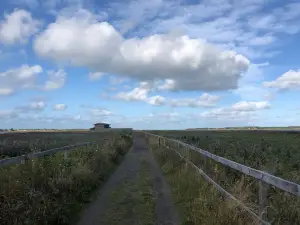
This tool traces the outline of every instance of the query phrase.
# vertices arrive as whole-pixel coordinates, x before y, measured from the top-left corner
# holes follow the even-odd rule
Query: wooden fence
[[[268,185],[271,185],[297,196],[300,196],[300,185],[290,181],[277,177],[266,172],[255,169],[241,164],[222,157],[216,155],[204,150],[177,140],[172,139],[144,132],[147,137],[152,137],[157,139],[159,144],[164,146],[173,150],[184,160],[198,171],[207,181],[211,183],[220,191],[228,197],[234,200],[250,214],[262,224],[271,224],[263,219],[266,217],[264,212],[267,205],[267,193]],[[223,188],[207,175],[205,172],[190,161],[183,157],[176,149],[181,146],[190,149],[198,153],[207,158],[209,158],[224,165],[241,172],[246,175],[251,176],[258,180],[259,190],[259,211],[258,215],[246,206]]]

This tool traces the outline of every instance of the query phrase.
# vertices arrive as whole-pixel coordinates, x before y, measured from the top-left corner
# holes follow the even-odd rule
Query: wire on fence
[[[235,162],[219,156],[213,154],[201,149],[177,140],[162,137],[162,136],[152,134],[144,132],[147,136],[147,137],[152,136],[158,138],[159,145],[164,142],[164,146],[175,151],[180,157],[190,165],[196,169],[206,180],[212,184],[222,193],[231,199],[237,202],[237,204],[247,211],[247,212],[261,224],[271,224],[264,220],[264,212],[267,205],[267,184],[272,185],[284,191],[288,192],[297,196],[300,196],[300,185],[290,181],[285,180],[281,178],[274,176],[263,171],[257,170]],[[180,145],[193,150],[199,153],[208,158],[215,160],[215,161],[239,171],[247,175],[251,176],[255,178],[259,181],[259,205],[260,203],[259,216],[248,207],[243,204],[243,203],[228,192],[212,179],[201,169],[181,155],[178,151],[173,148],[169,147],[171,143],[176,143],[179,149]],[[168,144],[169,146],[166,145],[166,139]],[[165,140],[162,142],[161,140]]]
[[[209,152],[196,147],[177,140],[172,139],[163,137],[161,136],[148,133],[144,132],[149,135],[150,135],[167,140],[171,142],[180,144],[205,156],[214,160],[215,161],[239,171],[245,174],[253,177],[257,179],[257,180],[261,180],[268,184],[272,185],[284,191],[288,192],[297,196],[300,196],[300,185],[290,181],[277,177],[266,172],[255,169],[241,164],[225,158],[216,155]]]
[[[262,222],[262,224],[269,225],[270,225],[270,223],[261,219],[259,216],[248,207],[244,205],[241,201],[236,198],[231,194],[228,192],[217,183],[211,178],[201,169],[181,155],[179,152],[174,149],[172,149],[172,150],[179,155],[180,158],[182,159],[198,171],[206,180],[212,184],[221,192],[229,198],[237,202],[238,205],[240,206],[259,222]],[[164,146],[166,147],[171,150],[168,146]]]

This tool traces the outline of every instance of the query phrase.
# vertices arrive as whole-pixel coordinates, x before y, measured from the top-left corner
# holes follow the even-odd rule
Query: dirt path
[[[133,147],[126,156],[124,160],[104,186],[98,192],[93,203],[84,211],[78,225],[100,225],[120,224],[127,225],[144,224],[171,225],[179,225],[179,221],[178,216],[171,202],[171,198],[170,191],[164,179],[161,171],[152,154],[149,152],[146,141],[142,134],[134,133]],[[151,212],[154,211],[152,220],[151,218]],[[143,221],[145,216],[150,217]],[[126,210],[123,214],[122,207]],[[151,211],[151,207],[156,209]],[[115,200],[120,198],[121,194],[121,200]],[[147,164],[146,168],[143,164]]]

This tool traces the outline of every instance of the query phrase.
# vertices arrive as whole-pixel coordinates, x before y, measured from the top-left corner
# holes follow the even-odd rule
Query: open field
[[[300,145],[300,133],[257,131],[256,132],[250,131],[153,131],[153,133],[179,140],[203,149],[215,154],[229,159],[254,168],[266,171],[272,174],[295,182],[300,184],[300,177],[299,173],[300,169],[300,153],[299,149]]]
[[[45,224],[56,224],[61,225],[74,224],[78,219],[79,213],[85,204],[92,201],[91,196],[94,190],[103,184],[120,163],[132,144],[132,140],[131,135],[119,133],[110,132],[102,133],[39,133],[30,133],[2,135],[1,139],[6,141],[6,145],[2,143],[3,154],[7,157],[29,152],[40,151],[55,147],[73,144],[80,142],[95,141],[96,144],[83,147],[78,147],[68,153],[67,159],[62,152],[54,155],[27,161],[25,164],[15,165],[0,168],[0,224],[9,224],[13,225],[24,224],[36,225]],[[10,143],[14,143],[13,148],[10,148]]]
[[[115,130],[113,129],[111,130],[106,130],[102,132],[77,131],[55,132],[27,132],[13,133],[0,134],[0,159],[2,158],[13,157],[28,153],[42,151],[53,148],[60,147],[72,144],[76,144],[84,142],[96,141],[97,143],[101,143],[105,139],[109,137],[114,134],[129,134],[132,132],[129,130],[119,129]]]
[[[180,140],[208,151],[248,166],[265,171],[288,180],[300,183],[299,167],[300,163],[299,140],[300,134],[296,133],[253,131],[151,131],[157,134]],[[183,205],[189,205],[190,209],[185,210],[179,204],[178,208],[180,213],[186,215],[186,210],[194,215],[194,223],[187,224],[211,224],[211,222],[203,222],[203,218],[195,218],[206,210],[212,210],[216,213],[213,224],[248,224],[250,220],[236,210],[237,207],[230,200],[224,200],[218,204],[214,204],[221,200],[220,193],[204,180],[200,176],[195,169],[183,167],[178,155],[174,154],[171,150],[159,148],[155,142],[151,144],[164,171],[168,171],[166,177],[170,185],[175,189],[173,194],[175,199],[179,198],[182,192],[190,196],[188,201],[187,197],[180,200]],[[210,159],[205,163],[204,157],[198,153],[184,149],[178,149],[182,154],[205,172],[219,184],[258,214],[258,181],[251,177],[243,175],[239,172],[225,166]],[[268,204],[265,210],[265,219],[273,224],[300,224],[300,202],[299,198],[293,195],[282,191],[274,187],[270,186],[267,190],[267,199]],[[198,210],[194,204],[198,204],[202,205]],[[232,206],[238,214],[232,212]],[[203,208],[204,203],[209,208]],[[239,223],[233,218],[239,218]],[[232,216],[227,218],[228,214]],[[211,190],[215,190],[217,194]],[[189,193],[186,193],[187,188]]]

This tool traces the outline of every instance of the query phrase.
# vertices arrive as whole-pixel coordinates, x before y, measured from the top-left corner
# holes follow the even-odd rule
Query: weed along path
[[[163,177],[162,171],[149,150],[143,134],[135,132],[132,149],[129,152],[122,163],[111,177],[95,196],[93,201],[85,210],[82,215],[78,225],[151,225],[179,225],[179,218],[172,204],[170,191]]]

